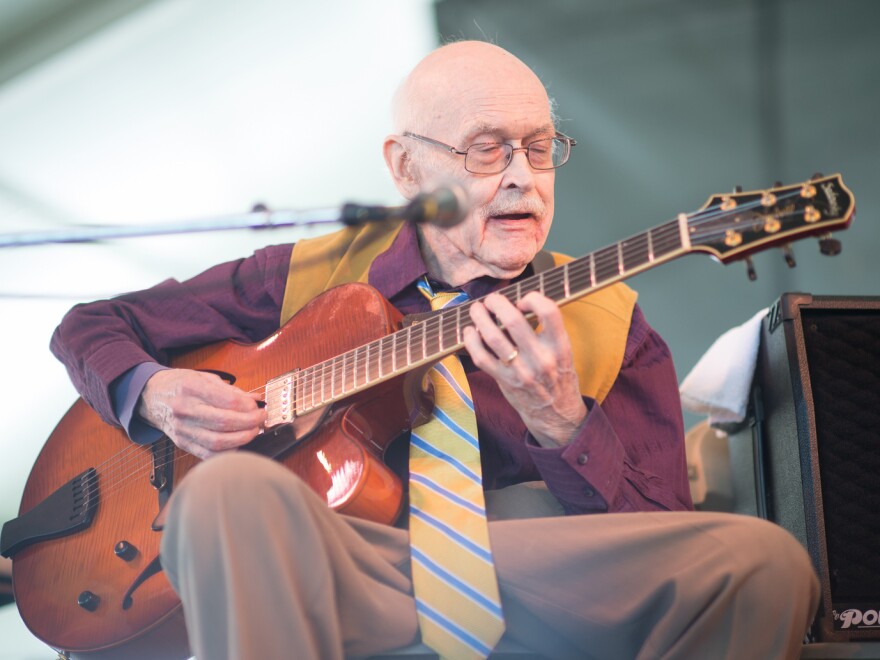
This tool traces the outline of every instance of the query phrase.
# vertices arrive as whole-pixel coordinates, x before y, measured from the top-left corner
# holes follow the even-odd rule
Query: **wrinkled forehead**
[[[460,142],[477,134],[490,133],[506,139],[515,139],[553,130],[550,104],[545,88],[535,74],[520,61],[505,51],[492,47],[464,49],[454,52],[442,49],[425,59],[413,72],[407,82],[408,90],[403,102],[410,106],[403,113],[414,128],[405,128],[424,132],[436,138]]]

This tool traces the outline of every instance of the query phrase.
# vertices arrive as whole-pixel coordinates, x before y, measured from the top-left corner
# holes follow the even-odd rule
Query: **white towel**
[[[700,359],[681,384],[680,391],[683,407],[691,412],[708,415],[710,425],[737,423],[743,421],[746,415],[750,389],[756,365],[761,329],[761,322],[768,312],[766,307],[742,325],[730,329],[718,338]]]

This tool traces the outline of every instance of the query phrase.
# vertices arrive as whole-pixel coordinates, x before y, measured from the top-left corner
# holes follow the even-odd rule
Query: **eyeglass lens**
[[[467,149],[465,163],[465,168],[474,173],[496,173],[505,169],[511,160],[514,149],[509,143],[484,143],[473,145]],[[527,148],[527,155],[530,165],[536,169],[551,169],[561,166],[567,161],[570,149],[569,141],[559,138],[548,138],[531,142]]]

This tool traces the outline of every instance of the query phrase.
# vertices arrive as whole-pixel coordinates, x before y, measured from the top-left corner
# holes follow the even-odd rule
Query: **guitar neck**
[[[278,377],[267,384],[268,426],[283,423],[369,388],[420,366],[432,363],[463,348],[463,330],[472,324],[468,311],[472,300],[428,316],[424,320],[326,361]],[[682,217],[500,289],[499,293],[515,304],[530,292],[536,291],[562,305],[654,266],[680,256],[688,251],[686,217]]]
[[[748,257],[752,252],[810,235],[821,235],[828,242],[831,229],[847,228],[855,209],[854,197],[838,174],[789,186],[712,196],[702,208],[690,214],[684,214],[642,233],[502,288],[499,293],[515,304],[530,292],[537,291],[561,305],[693,251],[706,252],[723,263]],[[431,315],[400,330],[328,360],[275,378],[265,385],[269,426],[284,423],[421,366],[433,363],[463,347],[463,329],[470,325],[470,301]]]

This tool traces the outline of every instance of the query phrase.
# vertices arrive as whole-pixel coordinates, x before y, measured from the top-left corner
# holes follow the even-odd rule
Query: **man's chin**
[[[498,279],[511,279],[519,275],[533,259],[538,250],[529,250],[527,251],[518,251],[512,255],[510,252],[502,252],[498,251],[488,255],[484,261],[491,270],[492,276]]]

